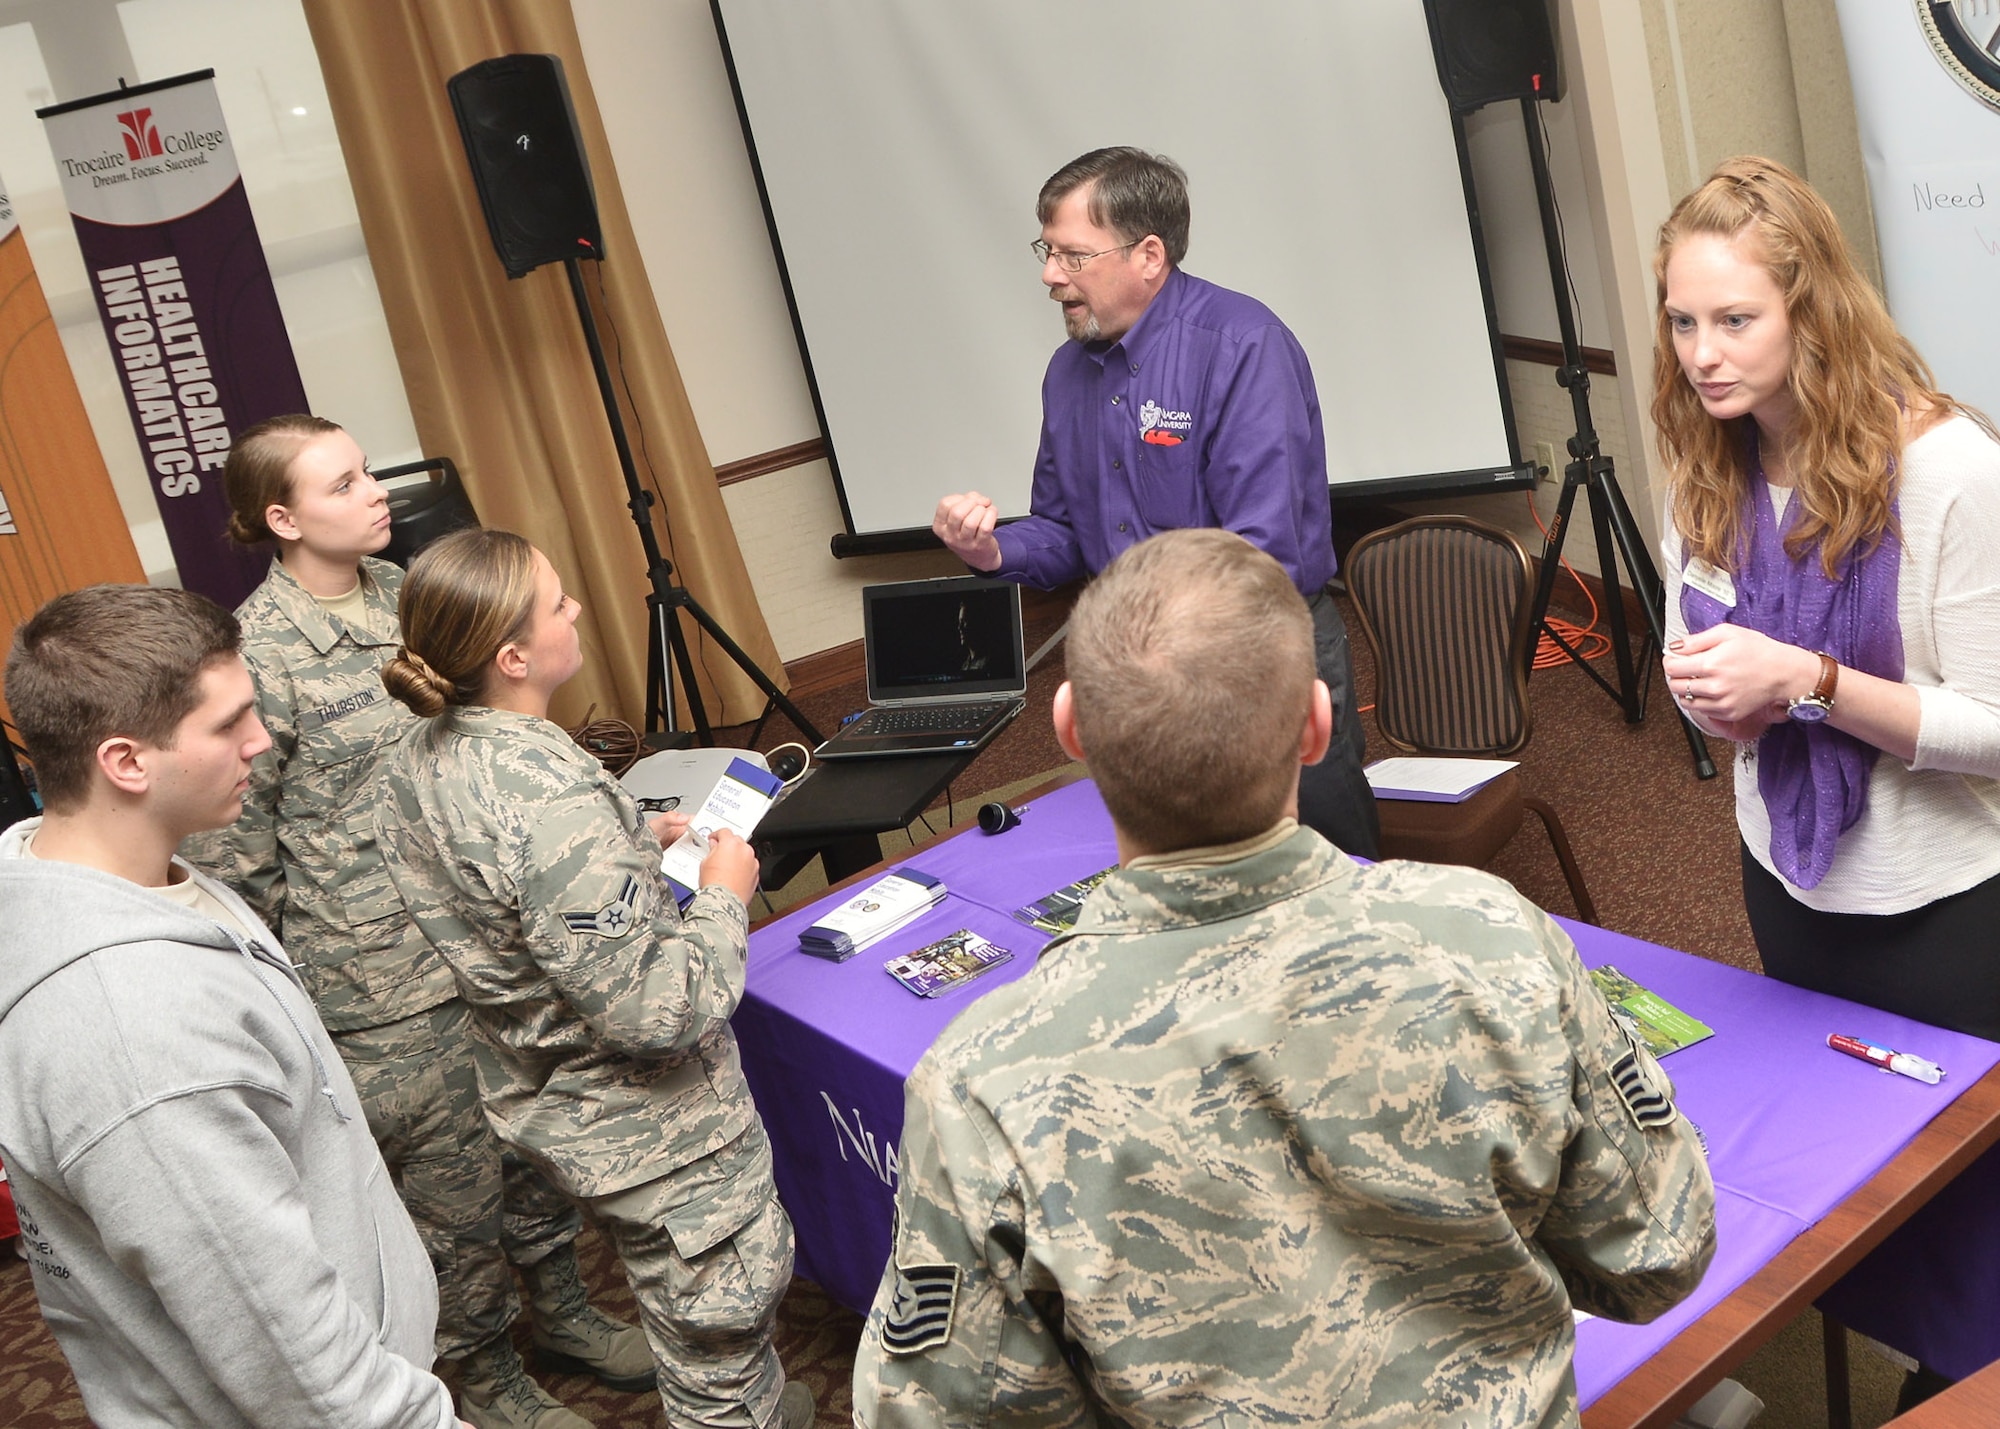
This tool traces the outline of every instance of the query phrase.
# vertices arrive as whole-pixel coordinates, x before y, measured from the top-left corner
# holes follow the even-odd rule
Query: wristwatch
[[[1810,693],[1789,701],[1787,711],[1792,720],[1808,723],[1816,723],[1826,720],[1832,712],[1836,687],[1840,666],[1832,656],[1824,652],[1816,652],[1821,663],[1820,678]]]

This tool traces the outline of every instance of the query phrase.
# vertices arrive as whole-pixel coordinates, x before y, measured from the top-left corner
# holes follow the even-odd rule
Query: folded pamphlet
[[[921,997],[937,997],[1010,960],[1013,954],[969,930],[962,929],[914,952],[888,960],[883,966],[898,982]]]
[[[1590,978],[1609,1003],[1614,1014],[1644,1041],[1656,1059],[1711,1037],[1714,1031],[1609,965],[1590,969]]]
[[[1073,929],[1087,895],[1117,869],[1116,864],[1055,890],[1041,898],[1014,911],[1015,918],[1051,935],[1058,935]]]
[[[782,779],[746,759],[733,759],[699,810],[692,815],[688,831],[663,852],[662,870],[683,901],[699,886],[699,867],[709,851],[709,835],[725,827],[747,840],[784,785]]]
[[[800,933],[800,951],[836,962],[843,961],[919,917],[942,901],[948,892],[941,880],[920,870],[906,868],[875,881],[849,898],[843,905]]]

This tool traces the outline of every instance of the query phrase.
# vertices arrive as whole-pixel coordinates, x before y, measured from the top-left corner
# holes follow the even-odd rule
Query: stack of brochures
[[[905,925],[943,901],[948,891],[942,881],[918,870],[906,868],[875,881],[800,934],[799,946],[803,952],[835,962],[843,961]]]

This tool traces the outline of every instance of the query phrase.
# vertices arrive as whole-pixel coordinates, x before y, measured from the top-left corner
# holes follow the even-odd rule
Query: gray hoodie
[[[371,1138],[348,1076],[284,953],[234,893],[203,882],[261,936],[255,942],[131,882],[91,868],[23,855],[34,819],[0,834],[0,1151],[15,1192],[43,1313],[70,1363],[91,1420],[102,1426],[281,1426],[285,1429],[431,1429],[456,1423],[445,1387],[428,1372],[437,1304],[433,1271]]]

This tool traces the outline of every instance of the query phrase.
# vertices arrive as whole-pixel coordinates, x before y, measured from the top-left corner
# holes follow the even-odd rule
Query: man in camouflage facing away
[[[987,994],[947,1030],[909,1078],[895,1244],[856,1359],[858,1425],[1286,1424],[1539,1426],[1577,1423],[1572,1306],[1625,1321],[1650,1320],[1692,1292],[1714,1252],[1713,1186],[1693,1128],[1678,1116],[1659,1065],[1619,1028],[1560,929],[1497,877],[1410,862],[1361,867],[1294,820],[1298,768],[1324,752],[1333,722],[1326,686],[1312,680],[1307,608],[1275,561],[1228,532],[1190,529],[1157,536],[1122,555],[1078,600],[1053,720],[1065,750],[1087,760],[1114,819],[1121,863],[1025,979]]]

